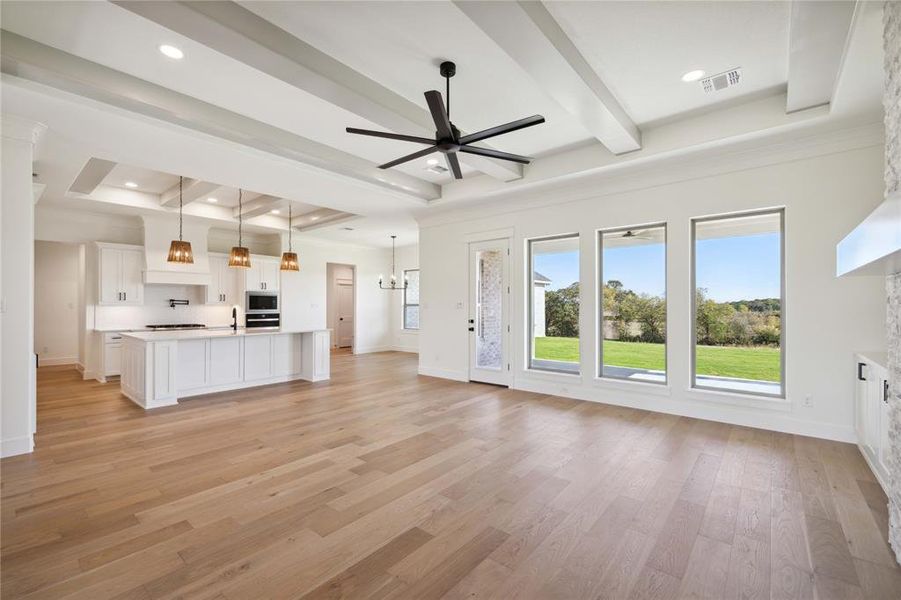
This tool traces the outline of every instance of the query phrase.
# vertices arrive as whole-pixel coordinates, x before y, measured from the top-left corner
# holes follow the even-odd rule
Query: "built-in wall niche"
[[[242,236],[244,246],[249,248],[252,254],[280,257],[282,252],[281,237],[279,233],[266,234],[254,232],[249,232],[245,230]],[[208,251],[212,252],[228,254],[233,246],[237,245],[238,240],[237,231],[211,228],[208,235]]]

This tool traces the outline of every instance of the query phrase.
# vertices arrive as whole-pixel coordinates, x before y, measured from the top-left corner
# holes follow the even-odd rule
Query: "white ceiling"
[[[881,4],[859,4],[850,41],[836,37],[845,54],[830,110],[784,111],[792,48],[803,47],[804,27],[792,27],[791,2],[543,2],[543,6],[566,38],[524,57],[486,32],[485,24],[454,1],[326,2],[261,1],[215,4],[3,1],[2,28],[48,47],[14,46],[16,36],[4,36],[3,110],[48,124],[37,155],[46,201],[64,206],[72,180],[92,156],[117,163],[102,183],[116,188],[135,180],[140,190],[158,195],[178,182],[174,173],[221,185],[196,203],[213,194],[222,209],[234,207],[237,187],[291,201],[297,214],[325,208],[361,215],[355,222],[326,226],[303,235],[386,247],[391,232],[415,242],[417,216],[464,202],[486,202],[502,194],[695,151],[701,147],[782,132],[799,126],[818,127],[834,121],[878,118],[881,93]],[[451,96],[451,118],[462,131],[470,132],[538,113],[548,122],[489,140],[491,148],[538,157],[522,171],[463,161],[464,181],[426,171],[426,158],[383,172],[373,166],[419,149],[420,145],[346,134],[346,126],[424,135],[414,129],[428,123],[423,91],[445,88],[436,65],[447,58],[458,63]],[[587,104],[568,102],[564,91],[536,76],[535,64],[562,64],[559,56],[541,55],[559,49],[562,55],[570,42],[611,97],[599,93]],[[604,103],[640,132],[641,149],[615,156],[589,121]],[[738,87],[706,95],[697,83],[681,82],[681,74],[695,68],[713,74],[741,66],[744,80]],[[186,58],[176,62],[157,52],[163,42],[183,49]],[[95,84],[84,83],[94,64],[108,68]],[[572,81],[589,83],[570,55]],[[807,26],[816,29],[815,4]],[[502,10],[518,11],[516,3],[507,3]],[[811,69],[831,68],[813,60]],[[124,199],[114,212],[130,209]],[[100,201],[91,210],[105,210]]]
[[[545,4],[591,65],[612,90],[634,121],[640,125],[703,108],[710,108],[721,102],[785,86],[787,82],[790,2],[703,2],[590,2],[558,1]],[[684,83],[680,77],[688,71],[699,69],[712,76],[736,67],[742,67],[743,79],[741,85],[712,95],[705,94],[698,82]]]

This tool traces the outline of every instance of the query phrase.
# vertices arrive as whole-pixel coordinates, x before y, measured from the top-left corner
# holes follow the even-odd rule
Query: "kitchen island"
[[[329,378],[329,336],[327,330],[319,330],[292,332],[278,330],[256,331],[240,329],[236,331],[224,330],[137,331],[121,333],[123,342],[120,385],[123,394],[143,408],[148,409],[174,405],[181,398],[223,391],[254,387],[293,380],[321,381]]]

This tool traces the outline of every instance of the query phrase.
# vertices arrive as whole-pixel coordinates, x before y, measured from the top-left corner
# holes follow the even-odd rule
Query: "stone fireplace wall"
[[[890,399],[890,462],[889,501],[890,523],[889,539],[897,558],[901,563],[901,273],[886,277],[887,309],[887,334]],[[884,63],[885,83],[883,100],[885,112],[885,183],[887,195],[897,191],[901,188],[901,2],[888,0],[884,6]]]

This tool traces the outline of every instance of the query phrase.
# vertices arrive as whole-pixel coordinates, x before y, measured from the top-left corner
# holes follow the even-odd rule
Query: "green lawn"
[[[697,374],[722,376],[764,381],[779,381],[780,375],[779,348],[767,347],[735,347],[697,346]],[[664,370],[664,344],[657,344],[604,340],[604,361],[606,365],[646,369]],[[573,362],[578,362],[579,342],[577,338],[560,338],[542,337],[535,340],[535,358]]]

